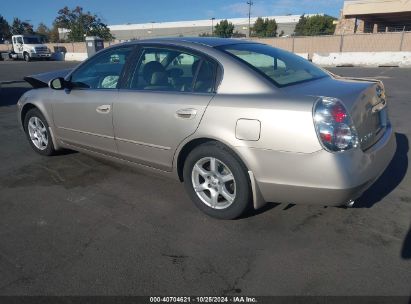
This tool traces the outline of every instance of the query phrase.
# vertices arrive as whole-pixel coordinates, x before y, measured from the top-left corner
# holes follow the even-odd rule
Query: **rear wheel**
[[[201,145],[195,148],[188,156],[185,162],[184,169],[184,181],[186,189],[191,198],[197,207],[205,213],[213,217],[221,219],[235,219],[242,215],[251,205],[251,193],[249,180],[245,167],[232,151],[223,145],[216,142],[209,142]]]
[[[49,125],[44,117],[38,109],[31,109],[26,115],[24,121],[24,128],[28,139],[31,146],[37,153],[48,156],[55,154],[55,149],[51,137],[49,129]]]

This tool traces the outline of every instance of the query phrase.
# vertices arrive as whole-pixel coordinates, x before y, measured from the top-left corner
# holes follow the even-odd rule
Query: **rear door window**
[[[197,75],[196,80],[193,87],[193,91],[199,93],[211,93],[214,91],[216,71],[216,65],[212,62],[207,60],[203,60],[199,65],[197,68]]]
[[[214,85],[214,66],[197,55],[172,49],[158,48],[144,48],[140,59],[132,75],[128,88],[136,90],[155,91],[193,92],[212,92]]]

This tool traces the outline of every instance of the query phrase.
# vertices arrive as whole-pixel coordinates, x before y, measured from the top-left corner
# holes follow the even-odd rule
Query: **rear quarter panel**
[[[316,97],[301,97],[295,98],[278,94],[272,94],[268,95],[217,95],[211,102],[205,113],[200,125],[195,136],[201,136],[212,135],[233,146],[245,147],[299,153],[312,153],[322,149],[317,137],[313,123],[312,112],[313,105],[316,100]],[[260,121],[261,125],[260,135],[260,139],[256,141],[241,140],[236,138],[235,133],[236,124],[239,119],[252,119]]]

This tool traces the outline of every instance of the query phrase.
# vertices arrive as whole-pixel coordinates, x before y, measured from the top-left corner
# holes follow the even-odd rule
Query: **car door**
[[[13,48],[14,52],[18,54],[23,52],[23,37],[19,36],[20,37],[13,37]]]
[[[201,55],[168,47],[143,47],[134,68],[130,70],[128,81],[119,91],[119,95],[114,104],[114,131],[119,154],[124,158],[128,160],[167,171],[171,170],[174,153],[180,143],[195,131],[207,106],[215,94],[215,83],[217,68],[217,63]]]
[[[116,153],[117,149],[114,139],[113,126],[112,122],[113,118],[113,111],[112,113],[113,101],[118,97],[118,87],[124,66],[126,66],[127,59],[131,53],[132,47],[120,47],[108,50],[98,54],[86,62],[73,72],[68,78],[71,89],[53,91],[53,115],[57,136],[66,144],[76,147],[85,148],[93,151],[111,154]]]

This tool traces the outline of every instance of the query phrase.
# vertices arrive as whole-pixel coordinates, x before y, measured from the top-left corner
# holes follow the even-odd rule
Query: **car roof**
[[[216,47],[226,45],[237,44],[241,44],[256,43],[254,42],[242,39],[228,38],[206,37],[169,37],[165,38],[159,38],[147,39],[129,42],[132,43],[150,43],[148,42],[157,43],[186,43],[199,44],[211,47]]]

